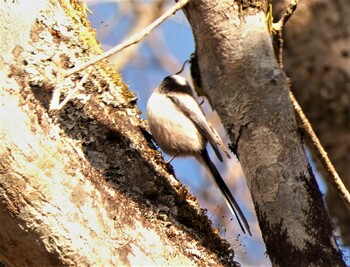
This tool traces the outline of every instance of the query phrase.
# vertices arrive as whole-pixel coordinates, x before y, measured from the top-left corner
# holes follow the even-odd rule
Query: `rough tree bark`
[[[29,1],[1,1],[0,8],[1,55],[0,62],[1,145],[0,150],[0,261],[9,266],[54,266],[68,265],[77,266],[162,265],[228,265],[233,263],[228,244],[220,238],[194,200],[173,176],[172,170],[165,165],[159,153],[154,150],[135,105],[136,99],[106,62],[93,66],[93,73],[77,96],[57,113],[48,112],[49,103],[54,89],[59,87],[66,93],[73,89],[84,73],[60,80],[59,72],[85,61],[102,51],[87,21],[83,5],[78,1],[59,0],[35,1],[35,5]]]
[[[289,87],[284,73],[279,67],[273,49],[265,18],[268,1],[207,1],[192,1],[186,7],[186,15],[192,27],[196,43],[199,67],[202,79],[202,92],[208,99],[214,109],[218,112],[232,142],[232,147],[238,156],[246,177],[252,196],[268,254],[274,266],[340,266],[344,265],[333,236],[330,220],[323,203],[322,198],[306,156],[298,129],[289,97]]]
[[[350,189],[350,108],[350,26],[349,22],[350,14],[349,1],[345,0],[327,1],[313,0],[311,1],[300,1],[296,12],[288,23],[285,30],[285,43],[284,64],[287,74],[291,79],[292,90],[310,121],[321,142],[325,148],[337,171],[349,191]],[[326,198],[328,207],[331,213],[337,217],[343,241],[346,246],[350,246],[350,213],[330,184]],[[274,17],[278,18],[290,1],[274,1]],[[319,168],[327,182],[327,176],[323,168]]]

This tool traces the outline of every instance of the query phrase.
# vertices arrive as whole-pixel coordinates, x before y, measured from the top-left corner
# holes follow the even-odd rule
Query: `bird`
[[[186,79],[176,74],[165,77],[160,85],[154,91],[151,95],[147,103],[147,118],[149,129],[155,141],[159,146],[163,152],[173,157],[177,156],[182,157],[193,157],[207,169],[208,173],[222,194],[230,210],[237,220],[242,232],[251,235],[250,227],[241,209],[209,156],[207,148],[207,142],[211,145],[218,159],[222,162],[223,160],[220,150],[230,159],[230,155],[219,135],[206,119],[204,113],[194,97],[193,91],[190,85]]]

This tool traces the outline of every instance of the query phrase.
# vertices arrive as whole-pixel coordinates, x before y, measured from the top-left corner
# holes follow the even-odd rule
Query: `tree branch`
[[[132,36],[139,33],[148,25],[154,20],[160,16],[163,11],[164,0],[158,0],[153,3],[143,3],[139,2],[131,1],[130,5],[133,12],[134,19],[133,24],[129,30],[128,36]],[[140,46],[140,42],[127,49],[123,49],[120,53],[112,55],[109,59],[115,67],[118,72],[122,70],[125,65],[130,62],[131,58],[136,54]]]
[[[342,199],[347,208],[350,210],[350,196],[349,192],[346,188],[339,176],[323,147],[313,129],[309,121],[305,115],[297,100],[295,98],[292,92],[290,92],[290,97],[295,111],[302,124],[303,128],[305,131],[311,142],[309,143],[314,146],[318,157],[328,174],[329,181]]]
[[[212,106],[218,113],[235,149],[250,188],[260,226],[267,250],[273,265],[280,266],[343,265],[341,254],[334,240],[331,222],[326,210],[313,173],[308,161],[300,136],[289,94],[288,79],[277,63],[266,21],[267,1],[249,1],[249,6],[243,10],[239,10],[239,3],[244,1],[235,1],[236,5],[228,0],[204,0],[190,2],[185,9],[195,37],[199,68],[202,79],[202,90]]]
[[[338,193],[341,198],[348,209],[350,210],[350,194],[343,183],[319,140],[310,123],[292,92],[290,90],[290,96],[295,112],[299,119],[310,141],[310,145],[313,146],[319,159],[320,160],[328,175],[327,176],[330,182]],[[278,22],[278,23],[273,24],[273,30],[277,33],[278,39],[278,50],[279,52],[278,57],[280,66],[283,70],[283,32],[285,25],[294,13],[297,7],[299,0],[293,0],[287,8],[286,11]]]
[[[108,51],[100,55],[95,57],[89,61],[69,70],[64,72],[64,76],[66,77],[78,72],[104,59],[128,47],[141,41],[145,37],[156,27],[169,17],[182,8],[190,1],[188,0],[179,0],[177,3],[161,16],[148,26],[142,30],[142,31],[131,37],[124,42],[120,44]]]
[[[1,4],[0,8],[1,34],[6,35],[6,61],[0,57],[0,96],[1,110],[6,116],[1,117],[0,176],[0,261],[7,266],[60,266],[64,265],[103,266],[138,265],[207,265],[218,266],[232,262],[228,243],[220,238],[194,200],[187,191],[166,168],[158,152],[153,149],[135,103],[135,97],[126,87],[111,65],[105,62],[96,65],[80,93],[81,97],[73,99],[53,116],[48,110],[53,88],[60,87],[66,95],[77,84],[76,91],[80,86],[77,74],[60,81],[53,69],[77,64],[94,56],[101,49],[96,42],[91,42],[95,37],[85,15],[81,2],[65,0],[59,1],[42,0],[38,6],[28,1]]]

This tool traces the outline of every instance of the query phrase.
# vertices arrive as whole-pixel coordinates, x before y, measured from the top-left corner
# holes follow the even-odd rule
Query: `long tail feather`
[[[238,204],[225,183],[217,169],[211,160],[206,149],[201,153],[201,157],[199,159],[200,162],[205,165],[217,186],[220,190],[223,195],[228,206],[232,213],[236,218],[244,234],[247,231],[250,236],[252,235],[250,229],[249,225],[245,217]],[[241,221],[241,219],[243,221],[243,225]]]

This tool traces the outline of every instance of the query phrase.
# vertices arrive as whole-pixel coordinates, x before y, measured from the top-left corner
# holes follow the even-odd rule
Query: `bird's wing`
[[[212,146],[214,151],[216,155],[220,161],[224,161],[219,151],[218,146],[219,146],[228,158],[230,158],[229,154],[217,132],[215,130],[206,120],[204,120],[193,111],[189,108],[175,96],[173,95],[168,95],[169,99],[192,121],[196,126],[198,130],[199,130]],[[197,104],[199,109],[201,110],[194,98],[193,101]]]
[[[212,131],[215,136],[216,142],[216,143],[228,158],[231,158],[228,150],[223,143],[223,142],[216,130],[212,127],[212,126],[208,121],[208,124]]]

